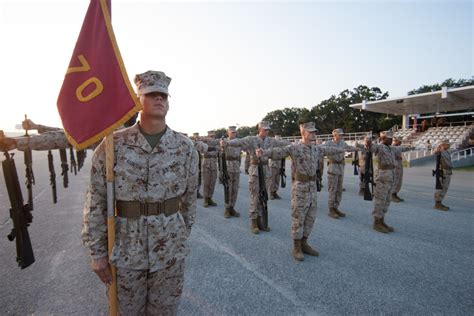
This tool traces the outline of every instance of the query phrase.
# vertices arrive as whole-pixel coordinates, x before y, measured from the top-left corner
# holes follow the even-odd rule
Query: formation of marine
[[[213,130],[203,137],[196,133],[189,137],[168,127],[165,119],[169,108],[168,89],[171,79],[162,72],[148,71],[135,77],[139,99],[143,106],[139,121],[131,120],[114,133],[114,188],[116,236],[110,256],[107,244],[106,207],[109,192],[106,183],[104,141],[94,145],[91,173],[84,209],[82,240],[90,254],[92,269],[105,284],[113,283],[109,262],[116,267],[119,309],[122,314],[166,313],[175,315],[182,290],[186,256],[189,251],[186,243],[195,220],[197,199],[202,199],[204,207],[218,207],[220,202],[213,199],[215,187],[218,180],[224,187],[224,218],[240,217],[235,207],[238,198],[242,156],[245,155],[244,172],[248,174],[250,203],[248,213],[251,233],[270,232],[268,199],[280,199],[278,188],[286,186],[286,159],[291,157],[291,237],[293,244],[291,254],[296,261],[304,261],[304,255],[319,256],[318,250],[307,242],[312,232],[318,207],[317,198],[322,186],[325,158],[327,162],[328,216],[334,219],[344,218],[348,212],[341,211],[339,207],[342,199],[346,152],[354,152],[354,170],[360,177],[360,194],[367,200],[373,200],[373,231],[390,234],[396,230],[384,222],[391,202],[404,202],[399,196],[403,175],[402,152],[413,149],[408,146],[402,146],[389,130],[381,133],[377,142],[370,133],[361,143],[350,146],[343,140],[344,132],[340,127],[334,130],[332,140],[322,143],[317,138],[317,129],[314,122],[304,120],[299,124],[301,139],[295,142],[284,141],[280,136],[270,137],[271,125],[265,121],[259,121],[257,135],[238,138],[236,126],[228,126],[227,138],[217,139]],[[8,139],[0,132],[0,146],[6,157],[2,164],[12,206],[12,217],[15,227],[11,237],[21,244],[18,262],[23,269],[34,261],[26,227],[31,223],[33,177],[31,166],[31,150],[61,150],[63,184],[67,186],[68,168],[66,150],[70,151],[71,172],[83,164],[85,154],[74,153],[63,130],[36,124],[27,118],[22,125],[27,130],[37,129],[40,134]],[[435,209],[446,211],[450,209],[442,203],[449,186],[452,169],[448,140],[442,140],[437,149]],[[24,205],[13,158],[8,152],[15,149],[24,151],[27,171],[28,204]],[[166,284],[166,292],[162,291],[160,284]],[[50,167],[52,184],[54,171]],[[52,198],[56,201],[54,186]]]

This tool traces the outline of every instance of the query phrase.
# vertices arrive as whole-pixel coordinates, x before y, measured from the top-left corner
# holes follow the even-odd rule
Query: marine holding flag
[[[118,308],[121,315],[174,315],[183,289],[185,260],[189,251],[186,241],[191,232],[196,210],[196,191],[198,175],[198,157],[191,140],[187,137],[169,128],[166,124],[166,115],[169,109],[168,94],[168,86],[171,80],[162,72],[148,71],[135,77],[140,102],[143,106],[140,122],[129,128],[122,129],[114,133],[115,153],[115,193],[117,218],[115,218],[116,236],[111,258],[108,257],[107,247],[106,205],[107,201],[105,158],[105,145],[103,141],[95,150],[92,160],[91,178],[84,209],[84,219],[82,237],[84,245],[90,250],[93,269],[104,283],[108,284],[112,282],[109,261],[117,267],[117,284]]]

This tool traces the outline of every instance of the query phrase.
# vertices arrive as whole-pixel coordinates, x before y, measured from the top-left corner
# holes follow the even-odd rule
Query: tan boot
[[[399,202],[404,202],[404,199],[398,196],[398,193],[395,193],[396,197],[401,201]]]
[[[328,216],[334,219],[339,219],[339,215],[337,213],[334,208],[331,208],[329,211]]]
[[[311,247],[307,242],[307,237],[303,237],[301,240],[301,246],[302,252],[312,256],[319,256],[319,252]]]
[[[276,190],[274,193],[273,191],[273,198],[278,200],[282,198],[277,194]]]
[[[230,215],[236,217],[240,217],[240,213],[235,210],[234,207],[231,207],[230,210]]]
[[[231,216],[231,212],[230,207],[226,207],[225,209],[224,216],[226,218],[230,218]]]
[[[397,195],[396,193],[392,193],[391,197],[391,201],[396,202],[397,202],[397,203],[402,201]]]
[[[213,198],[208,198],[208,204],[211,206],[217,206],[217,204],[211,199]]]
[[[203,206],[206,208],[209,207],[209,199],[208,198],[204,198]]]
[[[269,198],[270,200],[274,200],[275,199],[274,194],[274,192],[270,192]]]
[[[448,207],[444,205],[443,205],[441,201],[436,201],[435,204],[434,208],[437,209],[444,211],[448,211],[449,209],[449,207]]]
[[[359,193],[359,196],[364,196],[365,191],[364,188],[360,188],[359,191],[358,195]]]
[[[341,211],[336,208],[335,210],[336,214],[340,217],[344,217],[347,215],[345,213]]]
[[[374,230],[383,233],[388,233],[389,231],[382,223],[382,219],[379,219],[374,217],[374,221],[373,228]]]
[[[254,234],[259,234],[259,231],[257,219],[251,219],[251,232]]]
[[[394,228],[390,226],[385,223],[384,218],[382,218],[381,221],[383,226],[390,232],[394,232]]]
[[[201,192],[197,191],[197,199],[201,199],[204,197],[199,193]]]
[[[294,247],[292,253],[293,256],[295,260],[299,261],[303,261],[304,260],[304,256],[302,252],[301,244],[301,240],[299,239],[295,239],[294,242]]]

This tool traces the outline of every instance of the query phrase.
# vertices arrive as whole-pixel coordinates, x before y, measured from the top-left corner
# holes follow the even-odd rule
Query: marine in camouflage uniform
[[[117,215],[115,222],[116,236],[110,259],[107,250],[107,200],[105,158],[105,144],[101,143],[93,154],[92,162],[91,177],[84,208],[82,239],[92,258],[92,267],[104,283],[111,282],[108,260],[117,267],[117,290],[120,315],[175,315],[183,287],[185,259],[189,252],[186,242],[191,232],[196,210],[196,190],[198,171],[198,156],[190,139],[166,126],[165,117],[169,108],[168,99],[168,86],[171,79],[161,72],[149,71],[136,76],[135,81],[140,99],[143,106],[140,123],[114,133],[114,168],[115,176],[114,187]]]
[[[281,199],[277,192],[279,188],[280,181],[281,175],[281,160],[274,159],[270,159],[269,161],[269,165],[271,169],[271,174],[272,174],[270,187],[269,190],[269,197],[271,200],[276,199]],[[281,136],[276,134],[275,139],[280,140]]]
[[[202,181],[204,201],[203,203],[203,207],[216,206],[218,205],[212,200],[212,198],[215,188],[217,177],[218,170],[219,140],[215,139],[215,131],[208,131],[208,136],[200,140],[208,146],[208,150],[202,153]]]
[[[441,181],[442,189],[439,190],[437,189],[434,194],[435,204],[434,208],[444,211],[448,211],[450,208],[442,203],[443,200],[448,190],[450,183],[452,174],[452,170],[453,166],[451,158],[450,144],[448,139],[443,139],[440,143],[437,148],[436,153],[437,154],[441,155],[440,160],[441,164],[441,168],[443,172],[443,177]]]
[[[202,153],[207,152],[208,147],[209,146],[201,141],[200,140],[199,133],[193,133],[193,135],[192,139],[196,150],[197,150],[200,164],[199,165],[199,172],[197,190],[197,198],[199,199],[204,197],[200,194],[200,190],[202,185]]]
[[[391,194],[394,182],[395,158],[394,152],[401,149],[391,146],[393,135],[392,131],[380,132],[380,144],[375,144],[366,139],[365,144],[366,150],[377,155],[378,169],[375,175],[374,204],[373,214],[374,220],[373,229],[379,232],[386,233],[394,231],[393,227],[386,224],[384,219],[389,207]],[[361,144],[356,146],[362,148]]]
[[[269,231],[271,229],[260,225],[262,214],[262,210],[259,205],[258,165],[260,161],[263,165],[263,169],[265,174],[266,188],[268,189],[271,183],[271,170],[268,165],[268,157],[256,157],[256,149],[270,149],[274,147],[281,147],[291,144],[287,141],[274,139],[267,136],[270,129],[269,122],[263,121],[258,124],[258,136],[248,136],[242,139],[224,140],[220,141],[222,146],[236,147],[243,148],[250,153],[249,182],[250,202],[249,213],[249,217],[251,221],[251,232],[258,235],[260,229],[261,230]]]
[[[328,183],[328,205],[329,211],[328,215],[336,220],[341,217],[345,217],[345,213],[339,210],[339,206],[342,198],[344,173],[345,161],[345,157],[343,151],[337,154],[328,156],[328,169],[327,173]],[[346,151],[349,151],[351,147],[342,139],[343,130],[339,128],[332,131],[333,139],[326,142],[325,145],[335,147],[341,149],[349,149]]]
[[[317,256],[320,254],[308,244],[307,240],[312,230],[315,220],[317,209],[317,177],[316,172],[320,160],[326,155],[334,155],[339,153],[343,153],[347,150],[357,150],[353,147],[341,149],[333,146],[323,146],[314,144],[314,139],[316,131],[314,122],[302,123],[300,127],[302,137],[302,141],[285,147],[275,148],[271,149],[271,158],[280,159],[290,156],[294,165],[294,180],[292,183],[291,197],[292,217],[291,236],[294,242],[292,254],[295,259],[299,261],[304,260],[303,252],[312,256]]]
[[[225,210],[224,215],[227,219],[232,216],[239,217],[240,213],[235,210],[235,204],[237,199],[239,187],[240,175],[240,166],[241,158],[240,160],[241,148],[239,147],[227,147],[223,149],[225,153],[227,170],[229,178],[228,180],[229,190],[229,199],[228,204],[225,205]],[[235,139],[237,134],[236,126],[229,126],[227,130],[228,138],[230,140]]]
[[[395,162],[395,176],[391,199],[394,202],[402,202],[405,200],[398,196],[402,185],[403,175],[403,159],[402,152],[410,151],[414,149],[413,147],[401,146],[401,140],[397,138],[393,138],[393,144],[392,149],[394,150]]]

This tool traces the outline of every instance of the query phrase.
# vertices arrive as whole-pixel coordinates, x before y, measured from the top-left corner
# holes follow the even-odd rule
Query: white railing
[[[354,132],[352,133],[345,133],[343,136],[344,140],[348,141],[363,140],[365,136],[366,136],[368,132]],[[316,139],[318,139],[322,141],[322,142],[327,141],[333,138],[331,134],[323,134],[321,135],[316,135]],[[291,142],[293,142],[296,140],[300,140],[302,136],[289,136],[287,137],[282,137],[282,139],[287,140]]]
[[[466,158],[474,155],[474,147],[470,147],[465,149],[456,151],[451,154],[451,157],[452,161],[457,161],[462,159],[466,159]]]
[[[415,150],[403,153],[405,160],[409,161],[420,158],[427,157],[425,156],[433,155],[435,151],[435,149],[422,149],[420,150]]]

